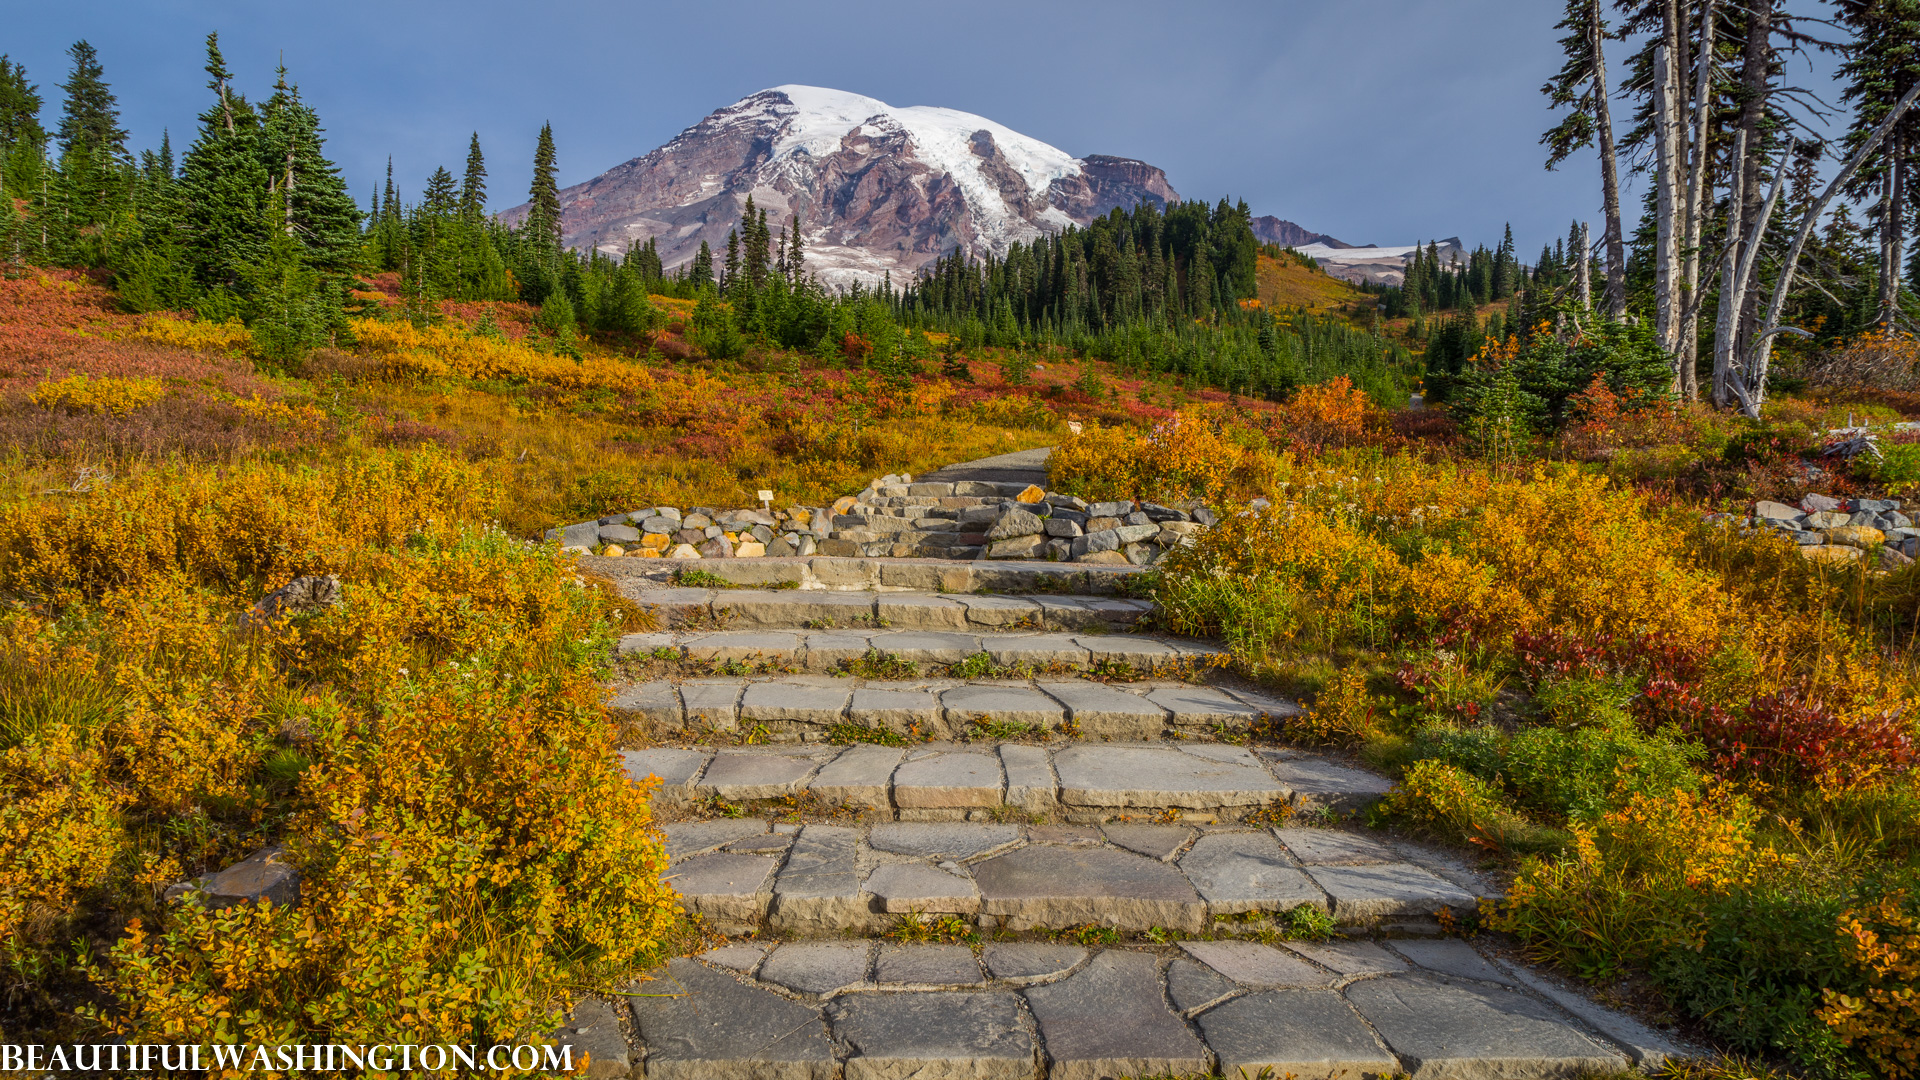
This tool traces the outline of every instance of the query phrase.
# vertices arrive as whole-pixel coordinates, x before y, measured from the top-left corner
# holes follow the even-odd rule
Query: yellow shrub
[[[362,349],[385,363],[385,376],[395,380],[460,378],[542,382],[561,387],[639,392],[651,387],[654,381],[643,366],[595,354],[578,361],[570,357],[544,352],[522,343],[469,334],[463,330],[444,326],[421,329],[409,323],[356,319],[353,329]]]
[[[1663,795],[1635,794],[1624,807],[1605,814],[1600,825],[1601,842],[1609,858],[1626,873],[1690,889],[1720,892],[1753,884],[1759,875],[1780,865],[1784,857],[1754,841],[1758,812],[1747,799],[1721,787],[1699,796],[1679,789]]]
[[[1841,917],[1839,931],[1842,948],[1850,964],[1865,973],[1867,986],[1860,996],[1824,989],[1825,1006],[1818,1015],[1844,1043],[1863,1055],[1881,1076],[1894,1080],[1907,1080],[1920,1075],[1920,921],[1907,910],[1911,898],[1901,891],[1860,910],[1848,911]]]
[[[1358,663],[1343,668],[1305,714],[1288,722],[1287,735],[1310,742],[1349,745],[1359,744],[1381,733],[1380,723],[1366,683],[1366,670]]]
[[[1092,500],[1141,498],[1164,502],[1196,500],[1217,504],[1230,493],[1266,494],[1287,470],[1289,461],[1262,448],[1239,446],[1197,410],[1189,410],[1166,420],[1143,435],[1133,429],[1090,427],[1053,448],[1048,463],[1050,485]]]
[[[250,355],[253,349],[253,340],[250,332],[238,319],[217,323],[201,320],[184,320],[164,315],[153,315],[145,318],[130,335],[138,339],[186,349],[217,352],[233,356]]]
[[[113,377],[90,377],[83,372],[55,381],[42,382],[29,396],[33,403],[47,409],[60,409],[106,415],[125,416],[164,397],[168,390],[160,379],[129,379]]]

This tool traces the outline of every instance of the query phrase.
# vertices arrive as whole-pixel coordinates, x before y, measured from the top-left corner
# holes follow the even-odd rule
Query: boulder
[[[1816,493],[1810,493],[1801,499],[1799,505],[1801,510],[1810,514],[1819,512],[1840,510],[1844,501]]]
[[[1014,497],[1016,501],[1025,504],[1037,504],[1042,502],[1046,496],[1045,490],[1036,485],[1029,485]]]
[[[619,557],[626,554],[625,549],[616,544],[609,544],[602,549],[601,555],[605,557]]]
[[[1055,538],[1048,541],[1044,548],[1044,557],[1050,561],[1069,561],[1071,557],[1071,540]]]
[[[1134,508],[1131,502],[1124,501],[1095,502],[1087,508],[1087,512],[1094,517],[1123,517],[1132,512]]]
[[[989,540],[997,541],[1018,537],[1038,535],[1046,531],[1046,524],[1038,515],[1017,507],[1009,507],[999,518],[987,534]]]
[[[670,533],[676,530],[679,524],[678,520],[658,515],[651,515],[638,522],[638,526],[643,534],[663,534]]]
[[[713,519],[704,514],[696,511],[688,514],[681,520],[681,529],[697,531],[703,530],[714,524]]]
[[[1149,544],[1141,543],[1129,543],[1124,546],[1123,552],[1127,562],[1137,566],[1145,566],[1151,564],[1160,554],[1159,549]]]
[[[613,543],[618,544],[638,544],[641,538],[641,532],[631,525],[601,525],[597,531],[597,538],[603,544]]]
[[[1160,527],[1154,524],[1144,522],[1125,525],[1115,530],[1117,540],[1122,544],[1129,544],[1142,542],[1150,539],[1159,533]]]
[[[700,555],[704,558],[734,558],[734,545],[723,536],[704,540],[698,547]]]
[[[1159,523],[1173,521],[1184,522],[1188,520],[1188,515],[1184,512],[1171,507],[1149,502],[1141,504],[1141,512],[1145,513],[1152,522]]]
[[[1110,529],[1097,532],[1090,532],[1075,541],[1076,557],[1095,553],[1119,550],[1122,543],[1117,530]]]
[[[1075,559],[1076,562],[1098,565],[1130,565],[1126,556],[1118,551],[1111,550],[1085,554]]]
[[[1120,517],[1110,515],[1096,514],[1088,519],[1083,525],[1083,530],[1089,534],[1118,528],[1124,523]]]
[[[1835,510],[1811,511],[1805,523],[1806,527],[1813,529],[1831,529],[1851,524],[1851,514]]]
[[[667,553],[666,557],[676,559],[698,559],[703,557],[697,548],[691,544],[682,542],[676,545]]]
[[[335,575],[297,576],[286,585],[265,594],[242,618],[242,623],[248,625],[260,624],[325,607],[337,606],[341,602],[342,590],[340,580]]]
[[[672,543],[671,535],[665,533],[647,533],[642,535],[641,548],[657,552],[666,550]]]
[[[775,539],[765,546],[764,553],[767,557],[790,557],[798,554],[798,546],[783,536]]]
[[[1191,512],[1191,516],[1194,521],[1204,526],[1209,526],[1217,524],[1218,518],[1212,509],[1202,506],[1196,508]]]
[[[1863,552],[1859,549],[1840,545],[1818,545],[1802,546],[1797,549],[1802,556],[1818,561],[1833,563],[1851,562],[1860,558]]]
[[[1046,520],[1045,525],[1046,534],[1053,537],[1070,539],[1082,535],[1083,530],[1080,524],[1058,517],[1053,517]]]
[[[1864,549],[1882,544],[1885,540],[1885,536],[1879,529],[1861,525],[1846,525],[1828,530],[1829,543]]]
[[[1083,512],[1087,510],[1089,505],[1086,501],[1075,496],[1063,494],[1048,494],[1046,498],[1046,502],[1056,507]]]
[[[1048,539],[1042,535],[1024,535],[1001,540],[992,544],[987,551],[988,558],[1009,558],[1028,559],[1040,557]]]
[[[1797,521],[1801,516],[1801,512],[1795,508],[1781,503],[1768,501],[1761,501],[1756,504],[1754,515],[1764,520],[1789,521]]]

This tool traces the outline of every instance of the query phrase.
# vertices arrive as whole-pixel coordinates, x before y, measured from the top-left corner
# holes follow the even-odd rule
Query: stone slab
[[[871,635],[871,647],[875,650],[919,663],[956,664],[981,651],[980,639],[974,635],[959,633],[915,631],[887,631]]]
[[[1375,839],[1356,833],[1341,830],[1306,828],[1280,828],[1273,833],[1293,856],[1305,865],[1362,865],[1405,861],[1400,856]]]
[[[610,1080],[629,1077],[634,1063],[631,1050],[617,1020],[613,1006],[597,998],[582,998],[576,1002],[568,1019],[554,1034],[555,1042],[572,1048],[571,1058],[577,1064],[583,1060],[589,1063],[583,1074],[589,1080]]]
[[[965,630],[968,625],[966,607],[959,602],[945,597],[908,593],[890,594],[882,593],[877,598],[877,613],[882,625],[905,629],[934,630]]]
[[[1088,950],[1076,946],[1035,942],[988,943],[981,952],[987,970],[993,978],[1022,986],[1061,977],[1088,957]]]
[[[981,753],[954,752],[933,754],[903,762],[893,774],[893,794],[896,805],[901,808],[988,808],[1002,804],[1003,778],[998,756]]]
[[[1065,711],[1061,704],[1045,694],[1023,687],[972,684],[954,687],[941,694],[941,702],[951,732],[967,731],[980,724],[1003,723],[1035,725],[1050,731],[1065,719]]]
[[[1072,635],[1039,633],[1020,635],[990,635],[982,638],[983,646],[995,665],[1006,667],[1025,665],[1043,671],[1055,665],[1079,668],[1088,666],[1089,650],[1078,643]]]
[[[671,823],[659,826],[666,837],[666,851],[671,861],[714,851],[732,842],[767,832],[765,822],[756,820],[715,820]]]
[[[1007,628],[1025,626],[1038,628],[1042,609],[1031,600],[1024,597],[985,595],[963,595],[951,598],[965,605],[968,624],[978,627]]]
[[[1048,1080],[1106,1080],[1119,1077],[1170,1074],[1204,1074],[1210,1071],[1205,1047],[1167,1006],[1161,994],[1154,955],[1108,949],[1066,979],[1022,990],[1041,1032],[1049,1063]]]
[[[746,684],[745,680],[690,680],[679,685],[687,724],[705,726],[716,730],[729,731],[737,729],[738,703]]]
[[[1306,871],[1327,894],[1337,921],[1356,922],[1402,915],[1432,915],[1445,908],[1463,914],[1477,909],[1478,901],[1471,893],[1425,869],[1409,863],[1387,863],[1356,866],[1314,866]]]
[[[1058,805],[1056,783],[1050,765],[1050,756],[1044,748],[1014,743],[1002,743],[998,750],[1005,776],[1006,787],[1003,798],[1006,805],[1016,807],[1028,813],[1042,816],[1052,814]]]
[[[943,712],[936,694],[923,690],[897,690],[862,687],[853,691],[848,715],[851,722],[864,726],[881,728],[903,733],[916,729],[922,734],[944,734]]]
[[[655,800],[668,805],[678,805],[691,797],[693,783],[705,766],[708,755],[701,751],[677,749],[621,750],[620,755],[625,773],[632,781],[644,781],[650,776],[658,777],[660,782],[653,795]]]
[[[1490,962],[1465,941],[1455,938],[1414,939],[1393,940],[1390,944],[1391,948],[1420,967],[1442,975],[1472,979],[1510,986],[1518,985],[1512,977]]]
[[[744,974],[750,974],[763,960],[767,951],[767,946],[743,942],[725,945],[700,954],[699,959],[705,962]]]
[[[1325,990],[1276,990],[1244,995],[1203,1013],[1196,1019],[1209,1046],[1217,1055],[1222,1076],[1252,1076],[1270,1068],[1273,1076],[1290,1076],[1305,1080],[1334,1080],[1338,1078],[1383,1077],[1399,1072],[1399,1063],[1341,996]]]
[[[722,750],[716,753],[695,789],[696,796],[711,797],[729,801],[774,798],[796,793],[819,764],[810,758],[791,754],[742,752]]]
[[[1049,846],[1024,848],[974,864],[973,873],[982,895],[982,911],[1005,919],[1010,929],[1065,928],[1091,922],[1139,931],[1156,926],[1196,933],[1205,927],[1205,906],[1182,874],[1167,864],[1110,848],[1066,848]]]
[[[1332,985],[1333,977],[1288,952],[1252,941],[1220,940],[1183,942],[1180,947],[1195,959],[1239,985],[1256,989],[1293,988],[1324,988]]]
[[[1017,995],[1003,992],[930,992],[857,994],[834,1004],[830,1009],[835,1038],[848,1048],[844,1080],[1038,1080],[1039,1071],[1033,1042],[1023,1023]]]
[[[802,942],[785,944],[774,950],[760,967],[758,979],[804,994],[824,996],[869,985],[870,944],[866,942]]]
[[[1179,861],[1179,866],[1209,906],[1211,914],[1236,914],[1255,911],[1285,911],[1302,905],[1326,910],[1327,902],[1320,889],[1306,874],[1289,863],[1276,840],[1266,832],[1211,832],[1201,836]]]
[[[1078,727],[1082,735],[1093,738],[1150,739],[1160,737],[1170,716],[1166,710],[1147,697],[1128,693],[1097,682],[1040,682],[1039,688],[1060,702],[1065,709],[1067,717]]]
[[[1080,635],[1075,638],[1076,643],[1088,649],[1090,663],[1097,664],[1104,662],[1129,665],[1139,670],[1149,670],[1168,664],[1179,657],[1179,652],[1170,645],[1156,640],[1125,635]]]
[[[1240,992],[1241,988],[1209,967],[1186,957],[1176,957],[1169,965],[1166,975],[1168,995],[1177,1010],[1189,1015]]]
[[[883,944],[876,962],[875,981],[880,986],[974,986],[985,982],[980,963],[971,949],[964,945],[908,944]]]
[[[767,884],[780,864],[778,858],[759,855],[722,853],[690,857],[671,865],[665,879],[680,895],[689,909],[726,928],[752,928],[758,925],[768,903]]]
[[[716,596],[713,602],[716,615],[723,609],[730,611],[735,624],[743,626],[796,627],[818,623],[833,625],[872,618],[874,601],[872,593],[814,590],[759,591],[755,590],[731,590]]]
[[[609,698],[608,709],[616,715],[668,726],[678,726],[682,721],[683,715],[679,694],[672,684],[662,681],[630,684],[619,689]]]
[[[1378,944],[1368,941],[1287,941],[1282,944],[1287,949],[1344,977],[1354,977],[1405,972],[1409,969],[1405,961],[1389,953]]]
[[[1209,687],[1162,687],[1148,692],[1146,698],[1170,712],[1174,724],[1185,727],[1222,727],[1242,731],[1260,718],[1260,711],[1223,691]]]
[[[1656,1068],[1671,1059],[1705,1056],[1699,1050],[1693,1049],[1630,1016],[1604,1007],[1576,992],[1564,989],[1531,972],[1516,966],[1511,973],[1519,983],[1544,996],[1596,1030],[1620,1047],[1643,1069]]]
[[[942,858],[964,860],[1016,843],[1022,838],[1020,828],[1010,825],[948,823],[897,823],[875,825],[868,834],[868,845],[879,851],[930,859]]]
[[[645,1075],[652,1080],[832,1080],[837,1070],[826,1028],[817,1011],[683,957],[669,961],[666,977],[648,985],[650,992],[684,994],[672,997],[635,997],[628,1000],[645,1054]]]
[[[1177,807],[1203,809],[1223,807],[1265,805],[1286,793],[1265,771],[1244,765],[1209,761],[1176,750],[1146,747],[1072,746],[1055,754],[1054,764],[1059,780],[1063,804],[1094,807]]]
[[[800,636],[791,633],[741,631],[725,631],[690,637],[684,644],[684,654],[688,659],[720,662],[788,659],[795,655],[800,646]]]
[[[1172,861],[1195,836],[1193,829],[1177,826],[1128,824],[1107,824],[1101,828],[1107,839],[1118,846],[1163,862]]]
[[[843,663],[856,660],[869,652],[871,635],[867,633],[850,631],[819,631],[806,634],[804,640],[806,649],[805,662],[806,667],[813,670],[833,670]]]
[[[837,723],[843,718],[852,692],[847,687],[773,681],[749,683],[740,701],[740,716],[743,721],[776,721],[789,720],[822,725]]]
[[[875,923],[861,890],[857,864],[858,830],[846,827],[809,824],[804,827],[774,883],[774,899],[770,922],[777,929],[799,933],[819,933],[866,929]]]
[[[1291,758],[1272,762],[1269,767],[1275,776],[1293,795],[1294,802],[1301,807],[1325,806],[1345,810],[1356,810],[1387,793],[1393,787],[1389,780],[1366,770],[1344,766],[1313,758]]]
[[[874,905],[879,911],[892,914],[976,914],[980,908],[980,896],[973,880],[918,862],[880,864],[869,874],[864,887],[874,898]]]
[[[1463,983],[1445,984],[1426,978],[1409,977],[1362,981],[1346,989],[1348,1000],[1372,1024],[1413,1080],[1503,1080],[1514,1077],[1550,1077],[1608,1073],[1625,1067],[1625,1056],[1596,1044],[1565,1021],[1549,1005],[1512,991]]]
[[[850,746],[821,768],[809,785],[809,790],[821,799],[854,809],[887,809],[891,807],[891,776],[906,751],[901,748],[867,744]]]
[[[1067,825],[1041,825],[1029,827],[1027,833],[1028,843],[1063,846],[1096,846],[1103,842],[1104,837],[1098,828],[1089,826]]]

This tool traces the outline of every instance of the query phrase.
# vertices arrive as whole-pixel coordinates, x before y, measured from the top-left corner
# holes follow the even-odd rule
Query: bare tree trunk
[[[1905,189],[1906,184],[1903,140],[1897,131],[1887,138],[1889,166],[1883,178],[1880,230],[1881,234],[1881,261],[1877,294],[1878,322],[1883,327],[1891,327],[1898,309],[1902,267],[1904,262]]]
[[[1592,303],[1591,288],[1591,244],[1588,225],[1584,220],[1579,227],[1579,243],[1577,277],[1579,303],[1583,312],[1591,310]]]
[[[1685,318],[1681,331],[1683,392],[1688,401],[1699,399],[1697,379],[1699,326],[1701,306],[1699,296],[1704,225],[1709,199],[1708,172],[1710,103],[1712,95],[1712,73],[1717,27],[1716,0],[1705,0],[1701,12],[1700,45],[1695,61],[1694,112],[1690,169],[1687,183],[1684,280]]]
[[[1674,27],[1668,23],[1667,40],[1655,48],[1653,59],[1653,114],[1655,149],[1656,246],[1655,251],[1655,337],[1660,350],[1670,355],[1677,353],[1678,341],[1676,281],[1679,236],[1675,186],[1677,174],[1674,50],[1671,43]],[[1677,359],[1672,366],[1673,391],[1680,391],[1680,371]]]
[[[1863,162],[1880,144],[1920,95],[1920,83],[1916,83],[1895,104],[1881,123],[1856,150],[1819,198],[1810,205],[1789,248],[1766,311],[1766,325],[1757,336],[1748,368],[1745,387],[1736,379],[1733,386],[1747,415],[1757,419],[1764,400],[1769,368],[1772,336],[1786,329],[1778,321],[1805,245],[1826,208],[1841,189],[1848,184]],[[1766,226],[1766,217],[1762,216],[1755,224],[1753,247],[1757,248]],[[1788,158],[1783,154],[1782,173]],[[1766,210],[1771,211],[1771,199]]]
[[[1719,301],[1716,315],[1711,400],[1716,407],[1727,407],[1732,397],[1730,384],[1736,353],[1738,316],[1745,300],[1746,283],[1740,280],[1739,269],[1741,264],[1740,215],[1746,180],[1746,153],[1747,131],[1741,130],[1736,133],[1731,165],[1732,173],[1729,184],[1725,248],[1721,261]]]
[[[1594,60],[1593,87],[1596,122],[1598,126],[1603,188],[1604,240],[1606,247],[1606,278],[1605,295],[1609,318],[1624,319],[1626,309],[1625,261],[1618,178],[1618,161],[1611,118],[1599,0],[1593,0],[1590,9],[1590,30]]]
[[[1758,217],[1765,190],[1763,183],[1766,149],[1763,127],[1771,91],[1771,70],[1773,55],[1771,40],[1774,0],[1751,0],[1742,65],[1743,105],[1738,124],[1746,136],[1744,169],[1745,181],[1741,194],[1739,229],[1729,235],[1739,237],[1749,234],[1753,223]],[[1758,330],[1760,296],[1750,289],[1742,292],[1743,307],[1739,312],[1733,331],[1735,357],[1747,355]]]

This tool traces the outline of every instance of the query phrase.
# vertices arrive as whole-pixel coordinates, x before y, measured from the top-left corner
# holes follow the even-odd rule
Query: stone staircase
[[[661,628],[623,640],[611,705],[627,724],[629,776],[658,779],[653,799],[682,901],[731,942],[671,964],[617,1007],[587,999],[561,1035],[594,1055],[593,1076],[903,1080],[1239,1075],[1451,1078],[1565,1076],[1656,1064],[1678,1050],[1664,1035],[1559,986],[1499,951],[1448,935],[1501,887],[1459,854],[1351,827],[1351,813],[1389,789],[1386,780],[1347,761],[1278,744],[1273,723],[1298,707],[1233,677],[1218,646],[1155,633],[1153,605],[1128,596],[1128,567],[821,557],[705,563],[710,587],[684,588],[657,561],[582,559],[630,599],[659,613]]]

